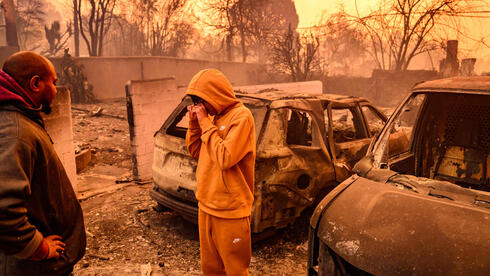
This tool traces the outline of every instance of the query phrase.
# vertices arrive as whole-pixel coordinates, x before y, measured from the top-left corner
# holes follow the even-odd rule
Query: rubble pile
[[[128,123],[126,119],[126,107],[124,102],[109,102],[111,103],[87,104],[73,104],[72,113],[75,144],[75,153],[77,154],[83,150],[90,148],[94,153],[97,164],[103,164],[126,168],[132,168],[129,141]]]

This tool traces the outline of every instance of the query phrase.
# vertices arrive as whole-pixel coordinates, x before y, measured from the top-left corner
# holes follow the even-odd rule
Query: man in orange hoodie
[[[189,126],[186,137],[187,146],[192,158],[198,158],[198,163],[196,175],[197,185],[196,197],[199,202],[199,229],[201,261],[201,265],[204,275],[248,275],[251,253],[250,215],[253,202],[255,157],[256,153],[255,142],[254,121],[251,113],[235,96],[231,85],[225,76],[219,71],[215,69],[207,69],[201,71],[192,78],[186,94],[192,97],[195,105],[188,107],[189,117]]]

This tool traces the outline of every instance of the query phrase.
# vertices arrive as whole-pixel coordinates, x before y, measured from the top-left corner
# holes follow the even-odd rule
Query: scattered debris
[[[98,107],[95,111],[92,111],[88,114],[93,117],[98,117],[102,115],[103,108],[102,107]]]
[[[75,152],[75,154],[77,154],[84,150],[88,149],[90,148],[90,144],[81,142],[74,142]]]
[[[110,258],[110,257],[97,254],[88,254],[87,256],[94,258],[97,258],[101,260],[109,260]]]
[[[72,106],[72,109],[75,110],[84,112],[88,114],[92,117],[97,117],[104,116],[118,119],[123,120],[127,120],[126,117],[108,114],[103,112],[104,109],[101,107],[100,106],[96,108],[97,109],[91,111],[86,109]]]
[[[90,238],[94,238],[96,236],[90,232],[86,229],[86,235],[90,237]]]
[[[117,184],[106,187],[99,189],[94,190],[85,192],[79,194],[78,199],[79,201],[83,201],[89,198],[103,194],[115,192],[117,190],[132,184],[133,183],[128,183],[124,184]]]
[[[120,152],[124,151],[120,148],[118,147],[115,147],[111,148],[105,148],[106,151],[111,152]]]
[[[87,114],[92,110],[97,110],[99,106],[104,109],[102,114],[106,113],[123,118],[126,116],[126,109],[125,102],[107,102],[96,104],[73,104],[72,108],[73,120],[73,127],[76,153],[88,148],[93,150],[92,158],[96,160],[94,164],[100,164],[113,166],[130,169],[132,168],[132,164],[129,137],[129,129],[127,121],[106,116],[91,117]]]
[[[143,208],[145,209],[137,209],[136,212],[138,214],[149,211],[149,209],[147,208]]]
[[[150,184],[148,183],[153,183],[153,180],[151,179],[135,179],[135,183],[139,185]]]
[[[77,173],[79,173],[89,166],[89,165],[92,161],[92,151],[89,147],[88,149],[84,149],[77,153],[76,153],[75,157],[76,165],[76,169]]]
[[[130,176],[123,176],[115,180],[116,185],[117,184],[126,183],[132,182],[135,180]]]
[[[144,276],[151,276],[152,272],[151,264],[149,263],[145,264],[142,264],[141,267],[141,274],[139,275]]]

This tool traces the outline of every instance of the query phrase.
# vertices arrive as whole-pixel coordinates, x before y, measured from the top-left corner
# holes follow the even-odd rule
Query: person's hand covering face
[[[189,117],[191,121],[197,120],[197,117],[195,112],[194,111],[194,105],[189,105],[188,107],[187,105],[187,110],[189,114]]]
[[[188,106],[187,109],[189,113],[189,116],[190,120],[200,120],[208,116],[208,113],[205,107],[202,103],[198,103],[200,104],[192,105]]]
[[[203,118],[208,117],[208,113],[205,107],[201,102],[193,107],[193,110],[198,120],[201,120]]]

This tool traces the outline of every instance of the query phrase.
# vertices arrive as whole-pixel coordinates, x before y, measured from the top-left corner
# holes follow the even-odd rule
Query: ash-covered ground
[[[93,149],[95,159],[92,164],[78,175],[78,186],[77,191],[84,211],[87,234],[87,249],[85,257],[76,265],[74,275],[200,275],[199,245],[197,225],[188,222],[172,211],[157,212],[153,207],[157,205],[148,195],[153,183],[139,185],[131,180],[131,167],[130,142],[125,101],[96,104],[73,104],[73,127],[76,146],[80,149],[89,148]],[[307,235],[307,219],[303,218],[291,227],[280,231],[271,237],[254,244],[250,269],[251,275],[306,275]],[[99,108],[103,108],[98,116],[92,116]]]

